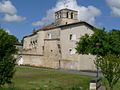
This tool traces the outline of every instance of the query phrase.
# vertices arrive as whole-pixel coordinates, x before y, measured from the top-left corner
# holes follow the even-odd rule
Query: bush
[[[6,33],[4,29],[0,29],[0,86],[1,88],[4,84],[8,83],[6,84],[11,84],[12,83],[12,79],[15,71],[15,68],[14,70],[16,59],[15,61],[14,55],[17,51],[15,46],[14,46],[17,40],[16,37],[12,36],[14,35],[9,35],[7,32]]]

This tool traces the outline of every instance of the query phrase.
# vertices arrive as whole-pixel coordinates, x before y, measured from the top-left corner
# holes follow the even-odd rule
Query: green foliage
[[[79,42],[77,42],[77,48],[76,46],[77,53],[82,54],[90,54],[88,53],[95,55],[99,56],[98,57],[98,61],[97,59],[95,63],[96,65],[96,66],[100,68],[104,76],[107,80],[109,84],[110,90],[112,90],[113,86],[117,83],[120,77],[120,31],[118,30],[113,30],[109,32],[108,32],[103,29],[104,30],[98,29],[95,28],[94,32],[95,33],[90,36],[86,34],[86,35],[80,38]]]
[[[13,35],[9,35],[4,29],[0,29],[0,86],[4,85],[5,83],[10,84],[11,82],[11,78],[12,80],[13,76],[15,69],[14,71],[15,63],[14,55],[16,52],[17,51],[15,46],[14,46],[17,40]]]
[[[80,38],[79,42],[77,42],[77,48],[76,46],[77,53],[82,54],[88,54],[90,53],[94,55],[99,54],[97,55],[104,56],[109,53],[119,55],[120,49],[120,32],[116,30],[115,32],[115,30],[110,32],[106,32],[105,30],[97,29],[93,30],[95,31],[93,35],[90,36],[86,34],[86,35]],[[96,46],[97,43],[99,43],[99,46]]]
[[[110,90],[113,90],[113,86],[117,83],[120,78],[120,58],[115,55],[107,54],[109,55],[107,55],[103,57],[99,57],[96,63],[100,69],[104,76],[107,80],[110,88]]]

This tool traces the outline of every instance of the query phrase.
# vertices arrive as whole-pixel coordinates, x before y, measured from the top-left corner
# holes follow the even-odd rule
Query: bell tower
[[[67,9],[58,10],[60,11],[55,12],[55,23],[57,26],[69,24],[73,23],[78,22],[78,11],[72,10],[65,8]]]

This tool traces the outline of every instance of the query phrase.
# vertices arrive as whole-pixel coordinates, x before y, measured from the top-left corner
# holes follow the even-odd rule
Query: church
[[[26,65],[42,67],[58,69],[62,69],[77,70],[88,70],[92,71],[96,70],[94,62],[95,58],[95,56],[91,55],[80,55],[76,53],[76,42],[80,40],[80,37],[84,36],[86,34],[91,35],[95,32],[93,30],[94,26],[91,25],[86,22],[78,20],[78,12],[74,10],[72,10],[65,8],[66,9],[62,9],[56,12],[55,13],[55,22],[42,28],[33,32],[31,35],[28,35],[23,38],[23,48],[21,56],[22,58],[22,65]]]

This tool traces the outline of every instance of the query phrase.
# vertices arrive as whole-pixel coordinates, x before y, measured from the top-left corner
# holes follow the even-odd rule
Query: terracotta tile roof
[[[47,30],[53,28],[55,28],[56,27],[54,23],[51,24],[46,26],[40,29],[43,30]]]
[[[77,25],[85,25],[91,28],[92,29],[95,27],[90,24],[84,21],[79,21],[81,22],[72,23],[64,25],[59,26],[60,28],[68,26]]]

